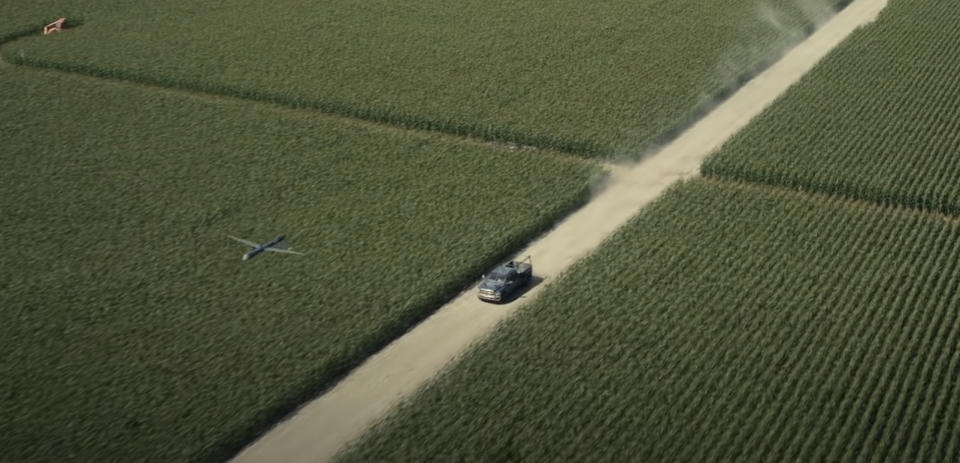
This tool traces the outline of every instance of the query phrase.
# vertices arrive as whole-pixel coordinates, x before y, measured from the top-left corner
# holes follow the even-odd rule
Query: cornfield
[[[85,25],[59,37],[27,37],[5,47],[3,57],[11,62],[313,109],[410,128],[433,130],[501,142],[550,148],[592,156],[630,157],[671,136],[799,40],[844,0],[737,0],[720,3],[701,0],[584,2],[572,0],[554,0],[535,4],[514,0],[451,2],[430,0],[398,4],[289,0],[268,3],[237,0],[211,5],[181,0],[150,3],[136,2],[82,6]]]
[[[960,429],[960,323],[956,309],[960,304],[960,227],[956,222],[916,212],[775,190],[700,180],[677,186],[471,353],[348,451],[341,461],[956,461],[960,456],[956,436]]]
[[[780,100],[701,167],[705,175],[832,194],[850,198],[960,215],[960,106],[960,59],[954,51],[960,43],[960,9],[950,2],[925,0],[910,2],[892,1],[876,23],[856,32]]]
[[[223,460],[278,419],[425,316],[500,259],[536,235],[585,199],[593,165],[535,150],[509,152],[443,136],[398,132],[310,113],[234,100],[222,101],[54,72],[7,66],[0,68],[0,143],[4,168],[0,170],[0,240],[6,249],[0,256],[0,387],[4,413],[0,425],[0,461],[148,461]],[[248,249],[226,238],[229,233],[262,243],[282,233],[306,256],[263,255],[245,263],[240,258]]]

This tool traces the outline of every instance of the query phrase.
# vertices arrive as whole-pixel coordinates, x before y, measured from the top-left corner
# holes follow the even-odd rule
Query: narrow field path
[[[399,403],[425,384],[454,359],[487,334],[499,323],[514,314],[518,307],[534,298],[568,267],[597,247],[601,242],[676,181],[697,175],[700,164],[706,157],[768,106],[856,28],[873,20],[886,5],[888,0],[856,0],[816,32],[657,153],[634,165],[613,169],[606,187],[585,206],[518,254],[532,256],[535,274],[544,280],[513,303],[500,306],[483,303],[476,298],[476,287],[467,290],[410,331],[370,358],[326,393],[303,407],[235,457],[234,462],[328,462],[347,444],[360,436]]]

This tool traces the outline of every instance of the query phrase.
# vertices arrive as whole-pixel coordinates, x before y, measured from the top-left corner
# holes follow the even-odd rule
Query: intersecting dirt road
[[[517,308],[533,299],[563,271],[598,246],[601,242],[676,181],[697,175],[702,160],[768,106],[856,28],[873,20],[886,5],[888,0],[856,0],[768,69],[756,77],[672,142],[638,164],[614,169],[605,188],[587,204],[519,254],[532,256],[536,275],[545,280],[517,300],[502,306],[486,304],[476,298],[476,287],[464,292],[406,334],[367,360],[333,388],[303,407],[235,457],[235,463],[266,462],[328,462],[340,450],[388,413],[391,409],[426,383],[454,359],[487,334],[500,322],[514,314]]]

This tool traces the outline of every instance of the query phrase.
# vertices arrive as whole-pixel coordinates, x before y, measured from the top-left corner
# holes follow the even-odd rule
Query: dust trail
[[[808,35],[811,31],[810,27],[818,27],[834,15],[838,7],[834,0],[794,0],[788,5],[796,8],[797,12],[789,12],[775,6],[768,0],[760,0],[757,4],[757,18],[764,24],[777,32],[780,36],[788,38],[798,38]]]
[[[493,306],[478,301],[475,286],[460,295],[410,331],[370,358],[329,391],[306,405],[238,455],[233,462],[310,462],[327,461],[437,374],[473,344],[484,337],[499,323],[514,314],[519,306],[533,299],[568,267],[600,245],[602,241],[676,181],[697,175],[701,161],[745,125],[813,67],[819,60],[857,27],[873,20],[886,5],[888,0],[856,0],[812,35],[751,81],[660,151],[634,165],[614,169],[606,187],[590,202],[519,254],[533,256],[535,274],[545,280],[514,303],[503,306]]]
[[[702,92],[690,106],[690,110],[677,121],[650,140],[640,142],[631,149],[616,152],[618,158],[640,161],[657,152],[683,132],[711,111],[746,83],[774,63],[786,52],[807,37],[850,2],[846,0],[755,0],[753,14],[745,17],[739,26],[739,32],[742,40],[733,41],[738,44],[718,53],[708,80],[713,83],[706,85],[713,90]]]

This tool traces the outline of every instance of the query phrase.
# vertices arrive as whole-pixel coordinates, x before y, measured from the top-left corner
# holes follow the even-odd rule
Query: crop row
[[[68,25],[77,26],[83,23],[84,11],[88,11],[91,7],[82,0],[30,0],[32,1],[6,2],[0,4],[0,45],[16,39],[32,35],[40,35],[43,26],[63,16],[69,17]]]
[[[719,3],[700,0],[655,1],[615,1],[588,5],[576,0],[556,0],[538,6],[516,0],[449,2],[429,0],[395,6],[336,0],[322,3],[292,0],[263,4],[244,2],[215,8],[183,0],[168,0],[145,6],[141,3],[84,7],[87,24],[69,34],[22,39],[4,48],[4,59],[18,63],[309,108],[411,128],[428,129],[498,141],[552,148],[592,156],[634,156],[680,129],[798,40],[843,0],[738,0]]]
[[[232,100],[217,100],[36,69],[0,66],[0,158],[0,236],[6,250],[0,256],[0,461],[147,461],[220,460],[441,304],[493,263],[531,239],[585,199],[594,168],[590,163],[531,150],[506,151],[434,134],[400,132],[305,112]],[[239,257],[249,250],[227,238],[228,233],[262,243],[282,233],[306,256],[263,255],[245,263]]]
[[[954,51],[960,43],[960,10],[950,3],[934,0],[921,0],[912,2],[892,1],[877,22],[856,32],[781,99],[703,165],[703,174],[839,195],[891,205],[901,205],[960,215],[960,120],[960,57]]]
[[[921,213],[698,179],[674,188],[461,361],[342,456],[342,461],[957,461],[960,426],[960,323],[956,309],[960,303],[960,225]]]

